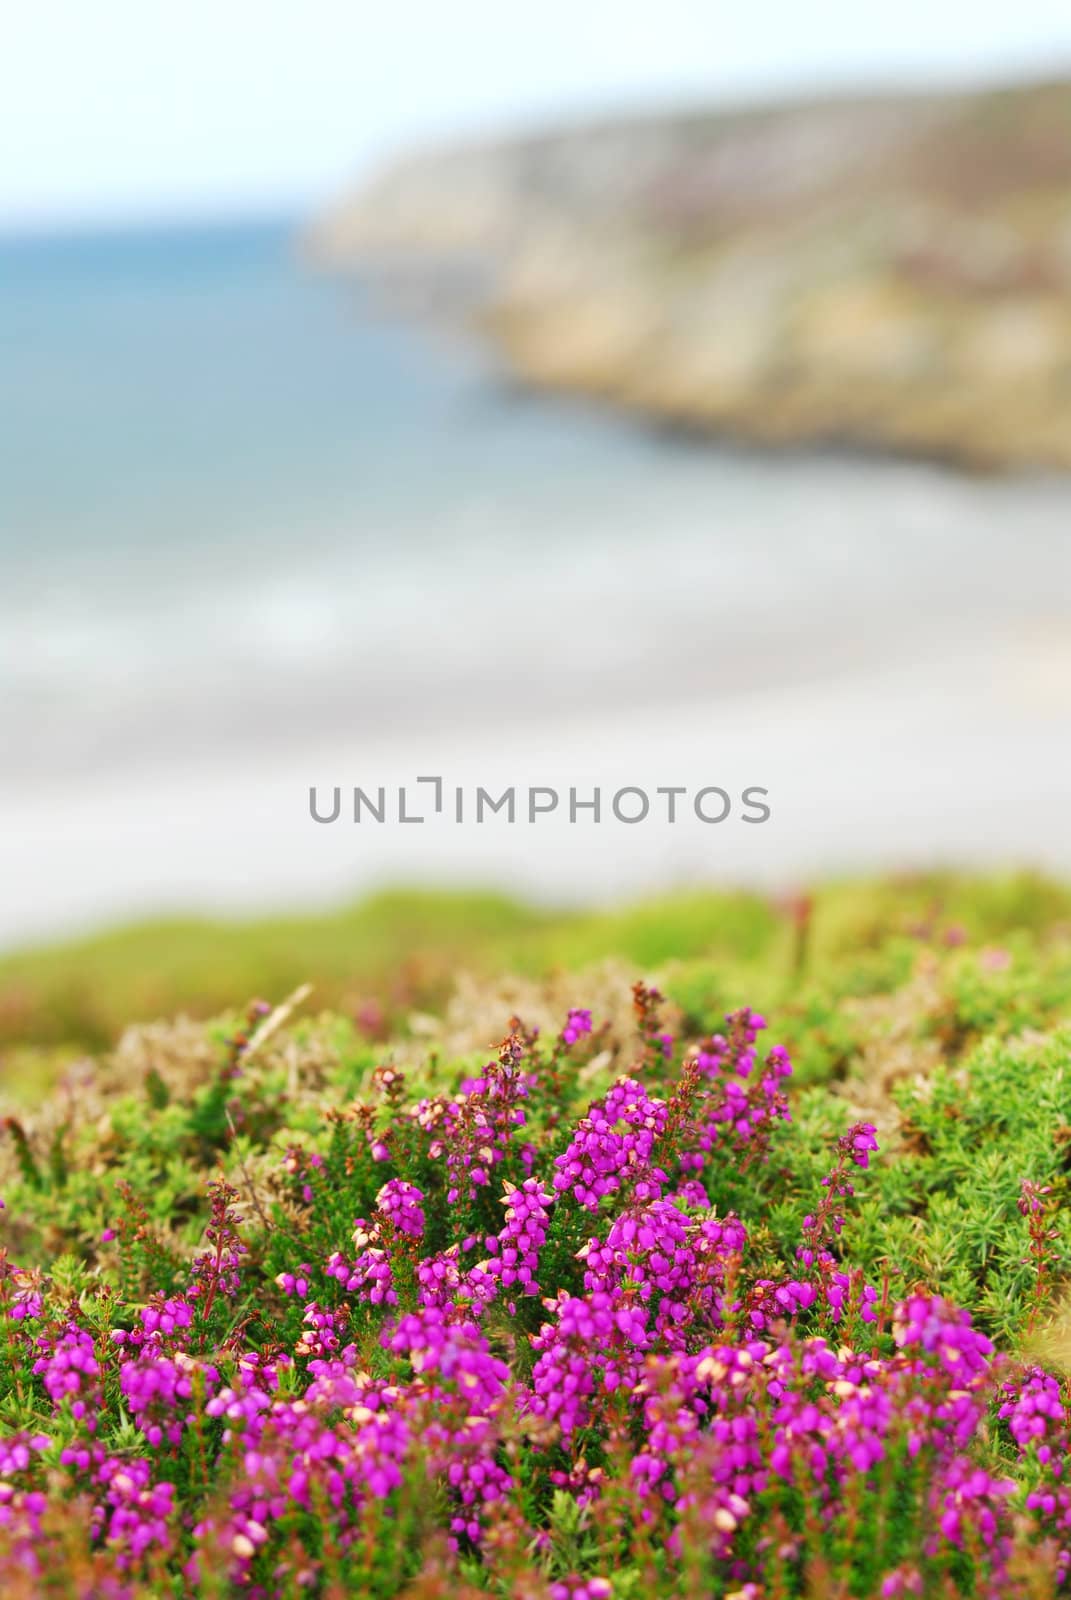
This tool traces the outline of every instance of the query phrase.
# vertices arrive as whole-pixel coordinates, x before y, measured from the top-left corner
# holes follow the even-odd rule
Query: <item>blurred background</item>
[[[593,905],[688,884],[795,887],[827,873],[942,867],[1071,867],[1071,12],[1055,0],[999,9],[914,3],[867,15],[855,5],[624,0],[368,7],[193,1],[169,16],[127,0],[39,5],[10,18],[0,70],[0,693],[0,946],[10,951],[151,915],[310,915],[387,885],[480,887],[548,905]],[[397,785],[426,772],[464,786],[768,788],[773,815],[765,826],[586,823],[317,827],[308,816],[308,787]]]

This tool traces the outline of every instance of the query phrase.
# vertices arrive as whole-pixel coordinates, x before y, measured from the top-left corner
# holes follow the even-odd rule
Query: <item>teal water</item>
[[[275,224],[0,241],[0,340],[9,405],[0,442],[6,554],[63,557],[92,541],[97,552],[156,553],[171,539],[187,547],[280,539],[345,520],[353,537],[419,531],[411,515],[451,493],[473,494],[523,470],[588,471],[614,454],[615,440],[589,418],[579,439],[576,424],[543,410],[519,418],[486,403],[482,368],[469,352],[440,346],[369,316],[362,291],[301,269],[294,224]]]

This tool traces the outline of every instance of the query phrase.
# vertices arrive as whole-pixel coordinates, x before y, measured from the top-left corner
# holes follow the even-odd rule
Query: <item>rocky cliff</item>
[[[1071,80],[997,91],[802,103],[727,114],[692,113],[613,122],[413,155],[322,218],[308,241],[317,260],[333,268],[373,273],[389,288],[484,329],[523,382],[587,394],[664,421],[775,444],[831,441],[954,459],[977,466],[1071,466]]]

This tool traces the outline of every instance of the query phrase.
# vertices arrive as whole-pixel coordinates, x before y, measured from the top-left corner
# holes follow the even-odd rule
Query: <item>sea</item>
[[[670,433],[580,401],[523,392],[470,332],[392,313],[374,284],[315,271],[303,256],[301,218],[0,238],[0,867],[5,879],[0,941],[8,944],[134,914],[178,908],[239,909],[330,900],[382,881],[477,878],[533,894],[603,898],[709,874],[786,879],[814,871],[954,857],[1061,865],[1068,855],[1066,726],[1071,668],[1071,482],[1059,478],[973,478],[940,466],[820,450],[778,454]],[[708,829],[617,830],[496,832],[396,829],[330,849],[307,813],[308,784],[359,783],[426,770],[431,760],[482,781],[686,783],[781,783],[770,827],[713,849]],[[1019,790],[1031,827],[1012,825]]]

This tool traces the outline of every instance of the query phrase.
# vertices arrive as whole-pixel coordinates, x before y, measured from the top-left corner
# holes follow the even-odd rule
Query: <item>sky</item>
[[[595,111],[699,100],[737,100],[807,89],[1020,77],[1071,69],[1071,9],[1066,0],[1020,0],[1013,6],[967,0],[899,0],[895,6],[865,6],[854,0],[537,0],[195,0],[37,0],[7,9],[0,65],[0,226],[314,206],[400,148],[455,135]]]

